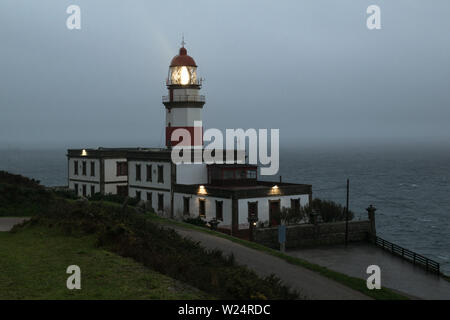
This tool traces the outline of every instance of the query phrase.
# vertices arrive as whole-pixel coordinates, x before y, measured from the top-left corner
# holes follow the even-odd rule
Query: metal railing
[[[163,102],[205,102],[205,96],[203,95],[174,95],[172,98],[172,100],[170,100],[170,96],[166,95],[168,96],[163,96],[162,99]]]
[[[380,247],[392,253],[401,257],[406,260],[411,262],[415,265],[418,265],[425,268],[425,270],[438,274],[440,274],[440,264],[437,262],[407,249],[376,236],[375,239],[375,244]]]

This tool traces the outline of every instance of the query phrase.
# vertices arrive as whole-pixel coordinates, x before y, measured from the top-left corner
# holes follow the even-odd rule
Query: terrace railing
[[[433,260],[416,253],[379,237],[375,237],[375,244],[380,247],[394,254],[399,256],[408,261],[409,261],[415,265],[418,265],[425,268],[425,271],[435,273],[439,275],[440,273],[440,264]]]

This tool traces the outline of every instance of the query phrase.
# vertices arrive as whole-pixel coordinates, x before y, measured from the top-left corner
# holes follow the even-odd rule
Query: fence
[[[423,267],[428,271],[435,273],[440,274],[440,265],[438,262],[434,261],[414,252],[376,236],[375,239],[375,244],[381,247],[385,250],[389,251],[394,254],[400,256],[404,259],[411,262],[415,265],[418,265]]]

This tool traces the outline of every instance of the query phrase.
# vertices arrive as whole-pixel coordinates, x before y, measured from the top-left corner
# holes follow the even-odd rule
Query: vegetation
[[[0,232],[0,300],[9,299],[206,299],[208,295],[143,266],[129,258],[124,258],[100,248],[96,248],[96,237],[91,235],[67,236],[59,229],[55,227],[51,228],[35,225],[28,225],[11,233]],[[68,266],[75,264],[81,268],[81,290],[67,290],[66,285],[67,276],[66,271]]]
[[[194,217],[196,218],[189,217],[185,219],[184,218],[184,222],[198,226],[205,227],[207,227],[207,222],[200,217]]]
[[[345,208],[339,204],[333,201],[327,200],[322,200],[316,197],[311,203],[303,209],[306,213],[310,216],[314,211],[320,214],[322,221],[326,223],[331,222],[346,221],[346,217]],[[348,213],[349,217],[349,220],[353,220],[354,214],[350,209]]]
[[[281,284],[279,279],[272,276],[261,278],[248,268],[235,264],[233,256],[224,257],[221,251],[207,251],[197,243],[183,238],[173,230],[163,228],[132,207],[120,205],[109,198],[104,198],[100,201],[73,200],[72,196],[47,190],[38,185],[29,185],[24,179],[26,187],[7,184],[16,189],[8,191],[8,196],[4,199],[8,206],[26,207],[18,202],[25,200],[22,191],[39,194],[35,201],[41,207],[34,211],[32,219],[13,230],[15,234],[7,241],[2,241],[12,248],[0,256],[2,261],[1,268],[13,273],[14,269],[18,270],[14,277],[0,278],[0,292],[9,292],[5,296],[47,298],[67,298],[59,291],[51,291],[50,288],[55,286],[59,288],[61,279],[56,277],[55,272],[60,272],[61,267],[79,263],[93,269],[94,274],[105,281],[115,271],[102,271],[107,263],[102,260],[106,249],[123,257],[131,258],[154,271],[164,274],[205,292],[214,297],[222,299],[299,299],[298,293]],[[32,255],[27,269],[21,267],[26,255],[19,254],[14,258],[14,252],[24,246],[29,247],[29,252],[34,250],[36,241],[36,261],[32,262]],[[92,255],[78,257],[77,252],[86,252],[88,247],[80,242],[89,242],[89,246],[95,245],[97,252],[89,251]],[[92,294],[84,297],[112,298],[113,294],[107,296],[99,289]],[[36,239],[36,237],[46,238],[50,234],[57,234],[56,238],[47,243]],[[25,280],[29,280],[31,276],[25,274],[38,275],[35,282],[27,285]],[[67,257],[61,252],[73,246],[75,251],[68,253],[72,258]],[[35,292],[42,288],[48,288],[48,294]],[[50,266],[47,271],[47,259],[55,264],[54,268]],[[100,281],[93,283],[91,288],[102,285]],[[21,196],[9,198],[15,192]],[[11,289],[15,286],[25,287],[21,289]],[[120,282],[118,278],[116,283],[120,288]],[[27,234],[29,238],[27,244],[22,243],[27,240]],[[64,242],[69,245],[64,249]],[[122,297],[117,292],[115,297]],[[42,251],[46,252],[41,258]],[[61,276],[66,279],[67,274]]]
[[[93,235],[96,239],[97,246],[105,248],[122,256],[130,257],[150,268],[193,286],[218,298],[225,299],[292,299],[297,298],[298,294],[281,285],[279,280],[274,277],[260,278],[252,271],[244,267],[236,265],[232,256],[224,257],[220,251],[206,251],[197,243],[181,237],[175,231],[162,228],[131,208],[118,206],[100,202],[92,202],[82,201],[70,202],[63,199],[55,199],[45,212],[39,214],[32,218],[28,225],[36,225],[63,230],[66,236]]]
[[[322,200],[316,197],[311,203],[303,207],[300,207],[297,211],[295,208],[287,207],[282,207],[280,211],[271,217],[279,224],[283,221],[288,225],[297,224],[301,222],[314,223],[317,219],[316,214],[320,216],[322,222],[326,223],[331,222],[346,221],[346,215],[345,208],[333,201],[327,200]],[[354,216],[353,212],[349,210],[349,220],[352,220]],[[262,227],[266,225],[261,223],[258,225]]]
[[[26,178],[19,175],[10,174],[0,170],[0,216],[30,216],[37,213],[46,207],[50,203],[51,195],[48,191],[35,180]]]
[[[121,204],[127,202],[128,205],[133,206],[137,205],[138,204],[140,200],[136,198],[128,198],[130,197],[114,194],[110,194],[104,195],[100,193],[95,194],[89,198],[89,200],[96,201],[103,201],[116,203]]]

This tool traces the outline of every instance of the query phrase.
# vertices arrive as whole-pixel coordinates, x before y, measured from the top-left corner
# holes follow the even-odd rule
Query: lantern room
[[[169,70],[167,85],[171,86],[174,85],[178,86],[182,86],[193,85],[198,86],[202,83],[197,78],[197,66],[194,60],[191,56],[187,55],[187,51],[184,47],[181,47],[178,55],[173,58],[170,65]]]

